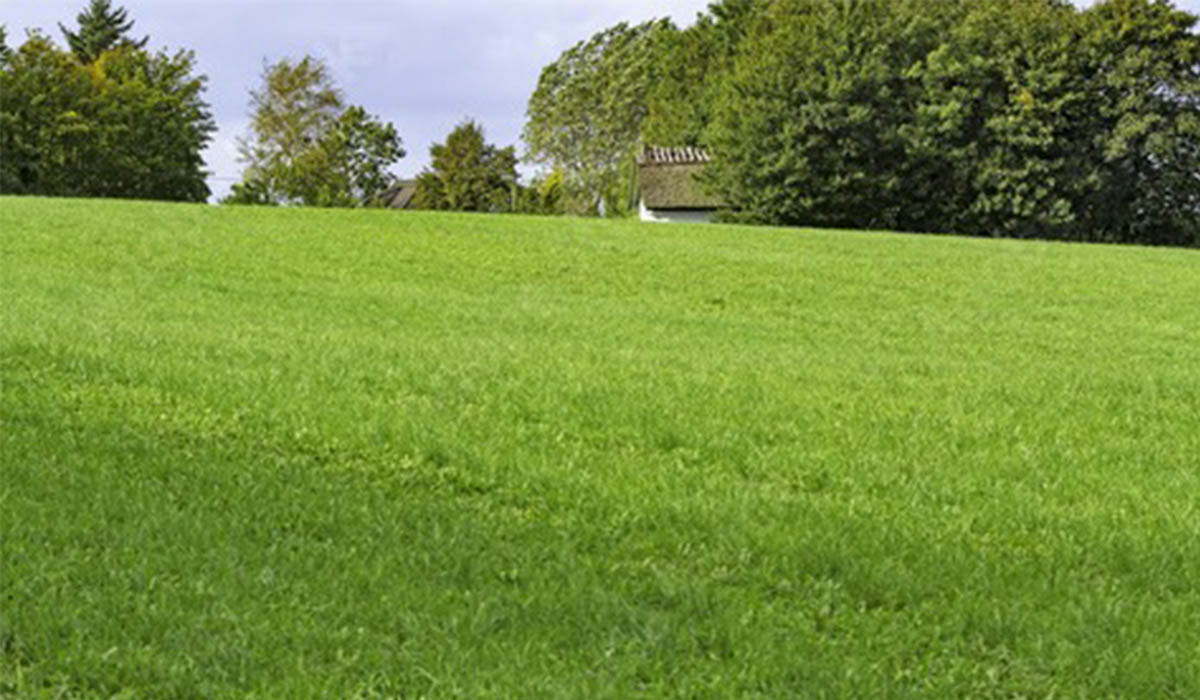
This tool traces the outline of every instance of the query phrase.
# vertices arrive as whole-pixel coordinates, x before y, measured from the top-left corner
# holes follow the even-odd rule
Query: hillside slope
[[[249,209],[138,203],[0,198],[0,696],[137,696],[546,697],[1024,695],[1162,697],[1200,696],[1200,499],[1200,252],[916,236],[440,214]]]

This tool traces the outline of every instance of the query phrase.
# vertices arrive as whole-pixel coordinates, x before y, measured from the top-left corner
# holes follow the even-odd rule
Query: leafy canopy
[[[577,199],[581,211],[618,213],[633,208],[631,164],[638,147],[641,125],[648,113],[647,98],[658,72],[658,53],[666,37],[676,31],[670,20],[657,20],[634,26],[624,23],[613,26],[572,47],[543,69],[536,89],[529,101],[523,138],[527,146],[526,160],[560,171],[571,194]]]
[[[707,177],[741,219],[777,224],[956,232],[980,235],[1191,245],[1200,244],[1200,39],[1194,33],[1196,18],[1165,3],[1148,0],[1106,0],[1084,10],[1056,0],[857,0],[774,0],[752,26],[727,73],[714,72],[718,98],[703,136],[716,155]]]
[[[151,54],[129,43],[101,53],[94,62],[85,65],[36,32],[10,57],[0,74],[0,192],[43,196],[110,197],[203,201],[209,196],[202,153],[216,127],[203,96],[206,78],[194,74],[195,58],[190,52]]]
[[[706,129],[711,121],[720,87],[731,68],[739,47],[768,5],[767,0],[721,0],[710,4],[707,11],[699,14],[693,25],[681,31],[664,33],[657,60],[659,74],[647,94],[647,114],[641,130],[643,141],[649,145],[683,146],[703,145]]]
[[[324,61],[307,55],[298,61],[283,59],[264,68],[261,87],[251,91],[251,132],[239,140],[239,151],[245,167],[242,182],[234,186],[229,203],[256,204],[293,204],[315,206],[355,207],[373,204],[395,180],[388,169],[406,154],[395,127],[376,118],[360,106],[347,106]]]

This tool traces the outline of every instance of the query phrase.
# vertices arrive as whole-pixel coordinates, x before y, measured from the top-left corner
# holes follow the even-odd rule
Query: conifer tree
[[[3,69],[6,65],[11,55],[11,50],[6,43],[6,25],[0,25],[0,69]]]
[[[430,148],[431,166],[418,177],[414,208],[497,213],[511,211],[515,206],[514,198],[518,187],[517,158],[513,146],[501,148],[486,142],[484,128],[472,119],[467,119],[458,125],[448,136],[444,143],[435,144]]]
[[[127,11],[122,7],[112,8],[110,0],[91,0],[89,7],[75,18],[79,26],[78,32],[72,32],[59,22],[59,26],[71,50],[80,62],[85,64],[92,63],[105,51],[123,44],[127,44],[139,49],[143,48],[148,41],[148,37],[144,37],[140,40],[133,40],[127,37],[135,22],[127,18]]]

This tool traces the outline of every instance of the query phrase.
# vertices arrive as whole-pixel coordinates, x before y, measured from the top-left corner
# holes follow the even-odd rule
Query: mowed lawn
[[[0,696],[33,697],[1103,697],[1200,697],[1200,252],[905,235],[419,213],[259,209],[0,197]]]

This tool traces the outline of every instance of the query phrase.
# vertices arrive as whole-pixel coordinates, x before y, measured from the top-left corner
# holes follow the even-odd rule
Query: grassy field
[[[411,213],[311,211],[0,198],[0,697],[83,697],[1180,697],[1200,697],[1200,252],[877,234]]]

